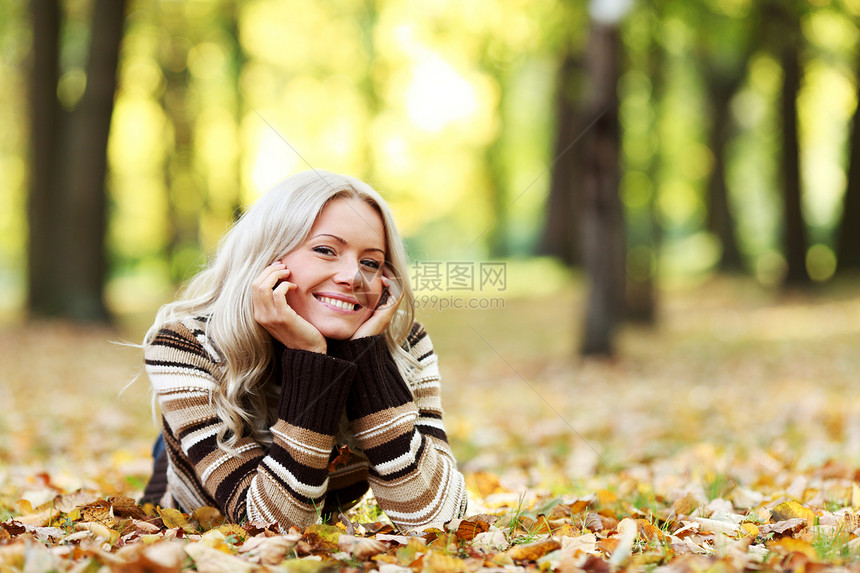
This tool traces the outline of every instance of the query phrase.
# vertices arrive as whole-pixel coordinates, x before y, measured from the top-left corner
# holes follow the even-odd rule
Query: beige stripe
[[[293,441],[312,450],[314,449],[326,452],[326,456],[329,454],[333,446],[333,437],[329,435],[319,433],[297,426],[292,425],[282,420],[278,420],[272,428],[275,439],[283,443],[287,443]]]
[[[410,402],[395,408],[391,408],[373,413],[353,421],[353,430],[363,449],[369,449],[390,441],[404,434],[413,432],[414,422],[417,417],[417,410],[414,403]]]

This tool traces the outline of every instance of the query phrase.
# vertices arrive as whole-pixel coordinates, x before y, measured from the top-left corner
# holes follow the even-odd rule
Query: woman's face
[[[376,209],[361,199],[348,198],[332,200],[321,210],[305,242],[280,260],[291,272],[288,281],[297,285],[287,293],[287,302],[296,313],[315,327],[327,338],[342,340],[350,338],[355,332],[373,313],[382,292],[381,277],[386,258],[384,225],[381,216]]]

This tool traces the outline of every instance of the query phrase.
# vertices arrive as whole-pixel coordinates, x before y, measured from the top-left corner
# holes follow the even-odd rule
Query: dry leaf
[[[627,561],[632,552],[633,544],[636,538],[638,531],[638,524],[632,519],[626,518],[619,522],[617,529],[618,531],[617,537],[618,541],[618,545],[612,553],[609,560],[609,564],[612,569],[619,567]]]
[[[504,551],[508,548],[510,544],[504,534],[501,530],[496,529],[494,530],[477,534],[472,541],[471,547],[477,551],[492,552]]]
[[[187,515],[176,509],[170,508],[162,508],[158,507],[157,511],[165,526],[170,529],[178,528],[183,530],[188,533],[194,533],[194,528],[187,522]]]
[[[218,550],[201,543],[188,543],[184,548],[185,552],[193,559],[196,569],[200,573],[249,573],[254,570],[254,566],[244,560],[232,555],[228,555]]]
[[[341,535],[339,539],[338,545],[341,550],[362,561],[367,560],[375,555],[387,551],[389,547],[380,541],[374,539],[364,538],[347,535]]]
[[[816,517],[816,513],[794,501],[787,501],[778,505],[771,510],[773,520],[777,522],[792,519],[801,518],[806,520],[808,525],[813,525]]]
[[[244,554],[253,561],[265,565],[276,565],[282,562],[292,550],[300,539],[300,535],[296,534],[287,534],[268,537],[264,535],[260,535],[250,538],[238,548],[239,554]]]
[[[554,539],[546,539],[526,544],[516,545],[507,550],[507,555],[515,561],[535,561],[550,552],[561,548],[560,542]]]
[[[423,557],[423,573],[465,573],[469,570],[466,564],[462,559],[434,551],[432,551]]]
[[[488,531],[490,527],[490,524],[484,521],[461,521],[457,529],[456,534],[457,538],[462,541],[471,541],[477,535]]]

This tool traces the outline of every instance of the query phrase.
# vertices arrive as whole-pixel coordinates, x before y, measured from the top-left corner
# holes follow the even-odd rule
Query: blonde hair
[[[212,399],[225,426],[218,436],[218,445],[230,452],[239,438],[249,434],[260,443],[271,443],[269,428],[274,422],[275,413],[270,406],[274,384],[267,384],[271,378],[274,356],[270,334],[254,320],[250,285],[267,266],[303,244],[322,209],[333,199],[356,198],[366,201],[380,213],[385,231],[386,263],[395,281],[404,291],[397,313],[384,334],[386,344],[400,371],[407,376],[415,360],[402,348],[414,321],[414,296],[409,285],[406,252],[387,205],[382,197],[369,185],[352,177],[316,170],[310,170],[293,175],[272,188],[245,212],[223,237],[207,267],[191,279],[177,300],[161,307],[143,342],[148,345],[165,325],[194,317],[207,317],[206,334],[220,355],[222,376]]]

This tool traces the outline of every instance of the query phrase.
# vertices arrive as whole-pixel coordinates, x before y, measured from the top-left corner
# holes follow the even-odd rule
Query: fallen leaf
[[[466,520],[460,522],[456,532],[457,538],[462,541],[470,541],[475,538],[476,535],[489,531],[490,524],[484,521],[464,521]]]
[[[389,547],[384,543],[375,539],[364,538],[347,535],[340,535],[338,545],[341,550],[362,561],[367,560],[377,554],[387,551]]]
[[[225,523],[226,519],[224,515],[216,508],[209,506],[203,506],[196,509],[191,513],[190,517],[197,521],[201,529],[205,531],[216,528]]]
[[[465,562],[461,559],[453,556],[441,553],[435,551],[431,551],[423,557],[423,573],[465,573],[469,570]]]
[[[184,547],[184,551],[193,559],[196,570],[200,573],[249,573],[254,570],[254,565],[242,559],[232,555],[228,555],[218,550],[201,543],[189,543]]]
[[[777,522],[792,519],[801,518],[806,520],[808,525],[813,525],[816,517],[816,513],[794,501],[787,501],[778,505],[771,510],[773,520]]]
[[[188,533],[193,533],[194,529],[187,520],[187,515],[178,510],[171,508],[163,508],[159,507],[157,511],[163,522],[166,528],[171,529],[177,528],[183,530]]]
[[[476,550],[486,552],[495,552],[507,550],[510,544],[504,534],[501,530],[497,529],[477,534],[472,541],[471,547]]]
[[[620,521],[617,528],[618,545],[612,553],[609,559],[609,563],[610,569],[615,569],[619,567],[627,561],[632,553],[633,544],[636,538],[638,531],[638,525],[632,518],[626,518]]]
[[[808,542],[790,537],[784,537],[777,540],[769,542],[767,545],[768,549],[782,554],[799,553],[805,556],[811,561],[818,561],[818,556],[814,547]]]
[[[803,518],[794,518],[771,524],[764,524],[758,527],[761,535],[766,535],[770,533],[780,534],[792,533],[796,533],[807,526],[807,520]]]
[[[544,555],[550,552],[561,548],[560,542],[554,539],[546,539],[526,544],[515,545],[506,551],[507,555],[515,561],[535,561]]]

